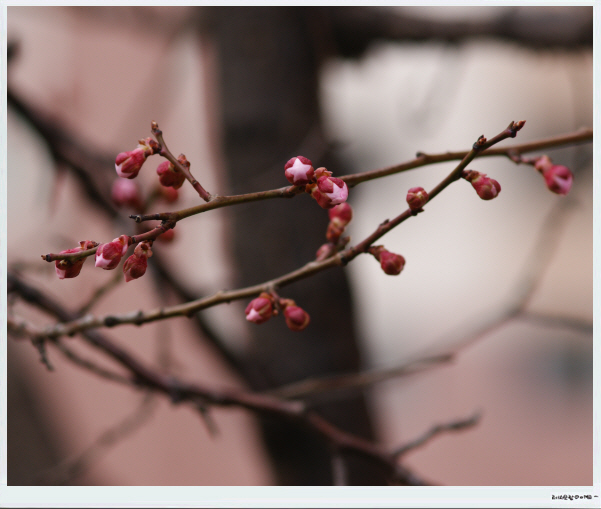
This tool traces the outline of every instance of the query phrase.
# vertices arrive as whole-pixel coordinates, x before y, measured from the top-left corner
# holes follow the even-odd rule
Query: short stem
[[[211,200],[211,196],[192,175],[189,169],[178,161],[168,149],[163,138],[162,132],[159,128],[158,124],[154,121],[151,124],[152,132],[161,146],[160,155],[164,157],[172,163],[177,169],[183,173],[186,178],[205,202],[209,202]]]

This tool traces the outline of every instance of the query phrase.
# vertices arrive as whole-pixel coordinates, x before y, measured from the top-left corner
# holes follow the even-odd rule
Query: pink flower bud
[[[114,204],[120,207],[125,206],[138,210],[142,208],[142,202],[138,184],[132,180],[122,178],[114,180],[111,191],[111,197]]]
[[[352,207],[348,203],[344,202],[331,208],[328,213],[329,215],[330,221],[335,221],[344,226],[348,225],[352,219],[353,213]]]
[[[547,155],[543,155],[543,156],[537,158],[534,162],[534,166],[536,170],[542,173],[550,169],[553,165],[552,161],[551,160]]]
[[[55,260],[55,271],[59,279],[73,278],[78,276],[84,263],[87,258],[82,258],[76,261],[62,260]],[[98,244],[92,241],[91,241],[81,241],[79,247],[59,252],[62,254],[67,254],[76,253],[93,248]]]
[[[168,161],[164,161],[157,167],[156,171],[159,176],[159,181],[162,186],[178,189],[182,186],[185,180],[185,175],[171,163]],[[180,159],[180,163],[182,162]]]
[[[151,246],[151,242],[140,242],[136,247],[133,254],[125,261],[123,268],[126,282],[139,278],[145,274],[147,267],[147,259],[152,256]]]
[[[573,174],[567,167],[559,165],[554,165],[542,172],[548,189],[553,192],[560,195],[567,195],[571,188],[573,180]]]
[[[248,305],[245,311],[247,321],[254,322],[254,323],[259,324],[266,322],[273,314],[273,299],[268,293],[262,292],[260,296],[252,300]]]
[[[126,253],[129,246],[129,237],[125,235],[121,235],[120,237],[113,240],[112,242],[104,244],[100,244],[96,252],[95,266],[107,270],[111,270],[117,267],[125,253]]]
[[[143,164],[149,155],[156,153],[159,149],[157,142],[151,138],[147,138],[143,140],[139,140],[139,144],[137,148],[132,151],[119,153],[116,158],[115,163],[115,168],[118,175],[123,178],[132,179],[137,176]]]
[[[321,261],[326,259],[336,253],[336,247],[333,243],[329,242],[324,244],[317,250],[316,255],[316,261]]]
[[[301,156],[297,156],[288,161],[285,166],[285,175],[287,179],[291,184],[299,186],[308,184],[314,180],[314,170],[311,162],[308,158]]]
[[[409,189],[406,199],[409,206],[412,211],[420,211],[427,202],[429,197],[426,191],[421,187],[416,187]]]
[[[330,221],[327,228],[326,237],[329,242],[336,244],[350,221],[351,221],[353,212],[351,206],[345,202],[330,208],[329,213]]]
[[[403,269],[406,262],[403,256],[388,251],[382,246],[374,246],[369,248],[369,252],[379,261],[382,269],[387,275],[398,275]]]
[[[322,208],[329,209],[346,201],[348,197],[348,188],[345,182],[340,179],[330,176],[333,174],[324,168],[319,168],[315,172],[315,177],[317,177],[317,183],[307,186],[307,190]]]
[[[486,175],[476,171],[468,170],[463,172],[462,177],[470,182],[476,191],[479,197],[484,200],[490,200],[496,197],[501,192],[501,186],[496,180],[489,178]]]
[[[172,203],[178,200],[179,194],[178,190],[172,187],[157,186],[160,188],[160,193],[162,197],[166,202],[171,203]]]
[[[310,321],[310,317],[308,313],[301,308],[295,305],[288,305],[284,310],[284,315],[286,323],[289,329],[296,331],[301,331],[305,329],[308,325]]]

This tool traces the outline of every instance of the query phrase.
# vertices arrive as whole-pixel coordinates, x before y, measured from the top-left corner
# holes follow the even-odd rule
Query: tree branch
[[[481,417],[481,413],[476,413],[471,417],[466,419],[458,420],[443,424],[440,424],[433,427],[420,437],[404,445],[393,452],[394,457],[398,458],[424,445],[437,436],[445,432],[463,430],[477,425],[480,421]]]
[[[286,401],[269,395],[229,389],[210,389],[195,383],[185,382],[169,375],[157,372],[148,367],[125,350],[104,336],[92,331],[84,331],[84,338],[91,344],[110,356],[129,371],[138,387],[160,392],[169,397],[173,403],[190,402],[195,405],[213,405],[225,407],[232,406],[244,408],[261,415],[300,422],[321,436],[336,449],[363,456],[374,461],[387,471],[394,479],[406,484],[423,483],[406,469],[399,466],[395,457],[380,446],[367,440],[348,433],[336,427],[313,411],[307,409],[303,402],[297,401]],[[10,274],[10,288],[32,304],[61,318],[66,318],[73,315],[40,291],[28,285],[14,274]],[[11,332],[35,337],[38,333],[36,328],[24,322],[15,324],[14,320],[10,325]]]

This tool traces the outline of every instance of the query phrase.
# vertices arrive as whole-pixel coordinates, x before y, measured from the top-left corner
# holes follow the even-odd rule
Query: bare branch
[[[104,336],[91,331],[84,331],[84,337],[88,342],[108,355],[130,371],[138,387],[160,392],[167,396],[175,403],[190,402],[197,406],[199,402],[203,405],[230,406],[241,407],[262,415],[301,422],[316,433],[320,435],[337,450],[357,454],[374,461],[396,478],[407,484],[422,483],[406,469],[400,468],[395,459],[384,448],[370,441],[343,431],[330,423],[315,412],[308,410],[302,402],[282,400],[269,395],[226,389],[210,389],[197,384],[181,381],[174,377],[152,370],[131,354]],[[69,317],[71,313],[55,302],[49,307],[50,299],[40,291],[32,288],[12,273],[11,278],[11,290],[27,297],[29,302],[55,314],[59,317]],[[9,327],[22,335],[37,335],[39,330],[25,322],[14,322],[9,322]]]
[[[437,436],[445,432],[463,430],[474,426],[480,422],[481,414],[478,412],[469,418],[450,422],[445,424],[440,424],[433,427],[424,434],[416,439],[395,450],[392,454],[395,458],[399,458],[407,453],[424,445]]]
[[[289,284],[335,266],[344,266],[359,255],[368,252],[370,246],[391,230],[416,213],[409,208],[395,218],[384,222],[370,235],[358,244],[322,261],[312,261],[296,270],[267,282],[238,290],[220,291],[210,296],[180,305],[156,309],[145,312],[141,310],[119,315],[110,315],[103,317],[85,316],[70,323],[65,323],[46,328],[42,337],[57,337],[63,335],[70,335],[83,330],[101,327],[111,327],[123,324],[134,324],[138,325],[177,316],[190,316],[199,311],[218,304],[255,296]],[[430,201],[452,183],[460,178],[462,172],[477,155],[491,146],[509,137],[514,137],[526,121],[510,122],[508,127],[490,140],[481,135],[472,148],[451,173],[428,194]],[[138,241],[149,234],[145,234],[129,238]],[[57,255],[46,255],[47,259]]]
[[[435,356],[427,357],[407,362],[397,367],[353,373],[306,379],[265,392],[276,397],[290,399],[301,399],[327,392],[364,388],[390,379],[423,372],[444,363],[450,362],[455,355],[450,353]]]
[[[158,124],[154,121],[151,124],[151,129],[161,147],[160,154],[167,159],[180,171],[184,174],[186,178],[194,188],[202,199],[207,202],[211,200],[211,196],[192,175],[189,169],[189,165],[181,164],[178,160],[169,150],[164,141],[162,132],[159,128]]]

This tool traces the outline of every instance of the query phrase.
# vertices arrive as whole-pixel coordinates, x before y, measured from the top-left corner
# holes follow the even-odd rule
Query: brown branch
[[[49,343],[55,347],[69,360],[80,367],[105,379],[125,385],[132,386],[135,384],[127,377],[104,368],[89,360],[81,357],[81,356],[68,347],[67,347],[60,339]]]
[[[405,163],[377,170],[339,177],[351,188],[361,183],[399,173],[427,165],[455,160],[466,160],[456,168],[456,173],[448,176],[449,182],[443,182],[429,194],[430,200],[451,182],[458,178],[459,173],[476,157],[497,156],[504,156],[516,163],[522,162],[516,156],[522,153],[593,141],[593,129],[582,129],[577,132],[505,148],[490,149],[491,146],[509,137],[513,137],[523,124],[513,132],[509,127],[494,138],[485,142],[475,150],[460,152],[449,152],[431,155],[418,153],[418,157]],[[290,198],[304,192],[304,188],[297,186],[288,186],[276,189],[231,196],[212,196],[208,202],[174,212],[168,212],[133,215],[129,216],[138,223],[151,220],[161,220],[163,224],[143,234],[133,237],[136,242],[155,239],[167,229],[174,227],[178,221],[207,211],[223,207],[275,198]],[[46,254],[41,257],[47,261],[66,259],[73,261],[95,254],[96,248],[72,254]],[[410,216],[397,218],[400,222],[382,227],[383,234]]]
[[[467,419],[453,421],[449,423],[441,424],[434,426],[423,435],[399,448],[392,453],[393,457],[399,458],[407,453],[416,449],[428,443],[430,440],[439,435],[446,432],[463,430],[474,426],[480,422],[481,417],[481,413],[477,413]]]
[[[520,274],[516,279],[517,283],[513,291],[513,295],[502,309],[491,314],[485,322],[468,336],[463,338],[458,347],[446,352],[433,354],[392,368],[318,378],[308,379],[271,390],[269,394],[285,398],[305,398],[326,392],[365,387],[392,378],[420,372],[453,360],[460,349],[472,344],[513,320],[518,319],[530,321],[553,327],[564,327],[585,333],[592,333],[593,325],[590,321],[569,317],[554,316],[528,311],[527,306],[548,266],[557,247],[559,235],[567,220],[566,212],[575,206],[575,201],[569,196],[557,202],[547,215],[534,245]]]
[[[69,323],[61,323],[46,328],[42,337],[58,337],[62,335],[71,335],[82,330],[101,327],[111,327],[124,324],[133,324],[140,325],[177,316],[190,316],[199,311],[223,303],[255,296],[289,284],[335,266],[344,266],[362,253],[367,253],[370,246],[391,230],[416,214],[409,208],[395,218],[380,224],[374,232],[358,244],[322,261],[312,261],[294,271],[264,283],[236,290],[220,291],[210,296],[176,306],[164,307],[145,312],[141,310],[119,315],[108,315],[104,317],[85,316]],[[465,168],[478,154],[493,145],[509,137],[514,137],[524,124],[524,120],[516,123],[511,122],[506,129],[488,141],[482,136],[475,142],[473,147],[450,174],[429,193],[429,202],[452,183],[458,179]]]
[[[101,155],[88,148],[86,144],[66,129],[57,121],[21,99],[8,87],[7,95],[8,105],[19,112],[39,134],[48,146],[56,162],[63,164],[72,171],[82,185],[90,203],[95,205],[111,220],[120,220],[121,216],[110,199],[110,180],[100,178],[110,174],[114,177],[114,170],[106,171],[114,166],[114,156]],[[207,323],[200,314],[195,314],[194,323],[203,338],[213,346],[221,357],[234,371],[247,380],[257,379],[252,367],[235,356]],[[173,272],[164,261],[160,252],[156,251],[152,259],[152,269],[151,273],[162,287],[173,290],[179,299],[184,302],[194,300],[198,296],[185,287],[173,274]]]
[[[394,378],[402,377],[423,372],[444,363],[452,361],[454,357],[453,353],[449,353],[412,360],[394,368],[378,369],[356,373],[349,373],[341,375],[334,375],[323,377],[309,378],[264,392],[273,396],[288,399],[298,399],[305,398],[328,392],[343,390],[360,389]]]
[[[128,246],[145,241],[153,241],[168,230],[174,227],[175,223],[172,221],[164,221],[162,224],[144,233],[132,236],[128,236]],[[72,262],[94,255],[100,245],[97,246],[90,249],[84,250],[74,253],[55,254],[51,253],[45,255],[41,255],[42,259],[48,262],[59,260],[68,260]]]
[[[545,149],[554,149],[569,145],[593,142],[593,129],[584,128],[575,132],[503,148],[489,148],[480,153],[477,157],[488,157],[505,156],[513,161],[512,155],[537,151]],[[415,159],[399,164],[376,170],[340,177],[351,187],[366,181],[384,177],[428,165],[456,160],[461,160],[467,155],[469,151],[449,152],[435,154],[426,154],[418,151]]]
[[[228,206],[275,198],[290,198],[304,191],[302,187],[294,186],[288,186],[271,190],[232,196],[215,196],[209,202],[178,211],[130,216],[137,222],[141,222],[149,220],[179,220],[214,209]],[[428,165],[464,159],[471,151],[463,151],[459,152],[448,152],[437,154],[426,154],[419,152],[415,159],[400,164],[366,172],[338,177],[346,182],[349,187],[353,187],[361,183],[399,173]],[[591,142],[593,138],[593,129],[582,129],[576,132],[503,148],[489,148],[478,153],[478,157],[504,156],[512,160],[512,155],[547,149],[558,148],[568,145]]]
[[[7,103],[9,107],[13,108],[29,122],[45,141],[55,162],[67,165],[78,178],[90,200],[112,219],[119,217],[119,212],[110,200],[106,199],[102,191],[109,188],[106,169],[114,166],[114,159],[91,150],[73,136],[47,115],[30,106],[8,86],[7,91]]]
[[[98,348],[118,362],[130,372],[138,387],[160,392],[170,397],[174,403],[189,402],[195,405],[235,406],[247,409],[261,415],[296,421],[302,423],[325,439],[336,449],[369,458],[385,468],[394,478],[406,484],[422,483],[406,469],[400,467],[394,457],[380,446],[360,437],[348,433],[336,427],[313,411],[307,410],[303,402],[282,400],[269,395],[229,389],[212,389],[193,383],[181,381],[174,377],[154,371],[125,350],[104,336],[91,331],[86,331],[83,336],[89,343]],[[73,315],[39,290],[29,286],[13,273],[10,277],[11,291],[16,292],[32,304],[61,317],[67,317]],[[11,329],[15,329],[19,334],[34,337],[38,336],[38,328],[23,322],[10,325]]]
[[[154,121],[151,124],[151,130],[160,145],[160,155],[169,160],[177,169],[183,173],[186,178],[194,188],[202,199],[207,202],[211,200],[211,196],[192,175],[187,165],[181,164],[175,156],[170,152],[165,143],[163,137],[162,132],[159,128],[158,124]]]

